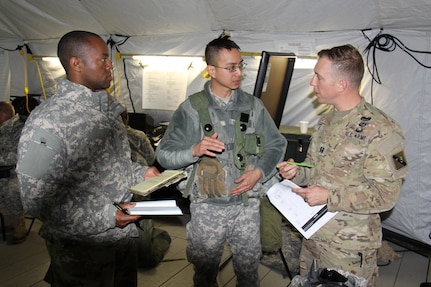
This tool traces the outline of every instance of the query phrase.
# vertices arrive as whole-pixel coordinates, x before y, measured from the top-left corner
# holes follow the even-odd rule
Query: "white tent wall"
[[[245,52],[277,51],[284,50],[287,44],[294,43],[309,45],[313,55],[321,49],[348,43],[363,51],[369,43],[360,29],[374,28],[365,32],[371,39],[379,33],[379,28],[384,27],[383,33],[395,36],[411,50],[431,51],[430,16],[431,4],[428,0],[405,1],[401,0],[327,1],[302,0],[262,1],[249,1],[244,6],[244,1],[158,0],[97,1],[85,0],[77,1],[55,0],[20,0],[12,1],[0,0],[0,47],[10,49],[26,44],[34,55],[56,56],[56,43],[65,32],[76,29],[89,30],[115,41],[120,41],[125,38],[116,34],[132,35],[124,44],[117,46],[122,53],[203,56],[205,45],[226,29]],[[398,48],[391,52],[377,51],[375,59],[382,85],[372,83],[370,74],[366,71],[362,88],[363,96],[401,123],[406,139],[406,150],[410,171],[404,183],[400,200],[384,223],[385,227],[405,236],[431,245],[430,233],[431,229],[431,177],[427,174],[431,159],[431,70],[421,66],[407,54]],[[317,104],[309,83],[313,74],[312,70],[295,70],[291,84],[282,120],[282,125],[297,125],[298,121],[306,119],[314,126],[325,108]],[[121,91],[116,84],[114,93],[132,110],[131,97],[136,112],[146,112],[154,116],[156,125],[160,120],[169,120],[171,111],[150,111],[142,109],[142,68],[132,61],[126,60],[128,84],[124,76],[122,64],[118,65],[113,57],[115,82],[121,76]],[[7,52],[10,65],[11,82],[10,91],[11,96],[22,96],[25,84],[23,57],[16,52]],[[44,62],[39,62],[43,83],[48,96],[55,92],[55,79],[64,74],[61,69],[54,69]],[[29,93],[42,94],[36,63],[30,61],[27,65]],[[251,64],[245,71],[244,89],[249,92],[253,91],[257,68]],[[188,80],[187,95],[200,90],[205,80],[199,76]],[[420,62],[431,66],[431,55],[412,53]],[[1,71],[7,73],[7,68]]]
[[[11,75],[9,67],[9,54],[6,52],[1,52],[0,50],[0,101],[7,101],[9,100],[11,81]]]

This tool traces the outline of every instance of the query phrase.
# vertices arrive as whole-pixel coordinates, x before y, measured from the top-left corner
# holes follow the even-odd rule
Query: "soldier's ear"
[[[347,89],[349,85],[347,81],[344,79],[339,79],[336,84],[337,88],[340,92],[345,90]]]
[[[69,69],[76,71],[81,71],[82,67],[82,60],[79,58],[75,56],[72,56],[69,60]]]
[[[206,65],[208,66],[206,68],[207,72],[211,78],[215,77],[215,72],[216,68],[215,67],[211,65]]]

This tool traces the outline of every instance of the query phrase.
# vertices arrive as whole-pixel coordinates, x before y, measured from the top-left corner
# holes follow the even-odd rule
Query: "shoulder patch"
[[[379,145],[377,150],[381,155],[385,157],[390,169],[393,173],[396,178],[400,178],[404,177],[407,173],[408,169],[407,160],[405,155],[404,146],[404,141],[401,135],[394,133],[383,140]]]
[[[18,171],[29,176],[39,179],[50,172],[49,170],[53,162],[55,156],[59,153],[60,147],[60,139],[52,134],[40,129],[35,129],[32,137],[27,143],[26,149],[22,151],[24,157],[22,157],[19,166]]]

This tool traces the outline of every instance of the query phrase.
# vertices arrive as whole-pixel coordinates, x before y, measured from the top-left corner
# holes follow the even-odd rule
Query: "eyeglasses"
[[[221,67],[214,65],[210,65],[215,67],[227,70],[232,73],[237,71],[238,69],[242,71],[243,70],[246,68],[247,64],[242,62],[238,65],[231,65],[227,67]]]

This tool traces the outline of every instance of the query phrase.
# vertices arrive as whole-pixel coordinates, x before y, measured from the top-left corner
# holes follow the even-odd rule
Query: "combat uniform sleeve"
[[[32,133],[27,137],[21,138],[17,168],[21,196],[24,208],[26,212],[38,218],[52,228],[59,234],[67,234],[73,236],[79,236],[94,235],[115,227],[115,210],[110,199],[105,196],[101,186],[88,186],[91,191],[77,188],[75,183],[68,179],[68,164],[65,145],[60,138],[48,131],[34,128]],[[97,196],[89,196],[90,193],[99,195]],[[86,180],[82,177],[79,181]],[[97,193],[95,189],[100,189]]]
[[[131,184],[137,184],[143,181],[146,172],[149,167],[147,166],[142,165],[138,163],[132,162],[132,177],[133,183]]]
[[[186,101],[180,105],[180,106],[175,112],[163,137],[156,150],[156,156],[158,161],[164,168],[171,169],[177,169],[185,167],[197,161],[200,158],[192,156],[192,146],[201,140],[203,136],[203,132],[201,131],[199,118],[197,113],[191,106],[190,102]]]
[[[402,179],[406,174],[408,169],[406,159],[404,153],[404,139],[400,133],[394,132],[385,137],[381,140],[370,145],[363,167],[364,177],[364,181],[360,184],[356,186],[345,186],[340,188],[346,190],[329,190],[329,198],[328,205],[331,210],[342,210],[350,212],[367,214],[378,213],[389,210],[394,206],[399,197],[402,183]]]
[[[279,131],[276,127],[273,120],[267,111],[261,103],[259,99],[256,99],[256,104],[258,107],[259,117],[257,121],[257,125],[256,130],[258,134],[263,134],[265,138],[265,144],[264,151],[262,155],[258,160],[256,167],[262,171],[263,175],[261,182],[265,182],[271,178],[277,171],[275,167],[277,163],[281,162],[284,158],[285,153],[286,151],[287,141],[284,137]]]

